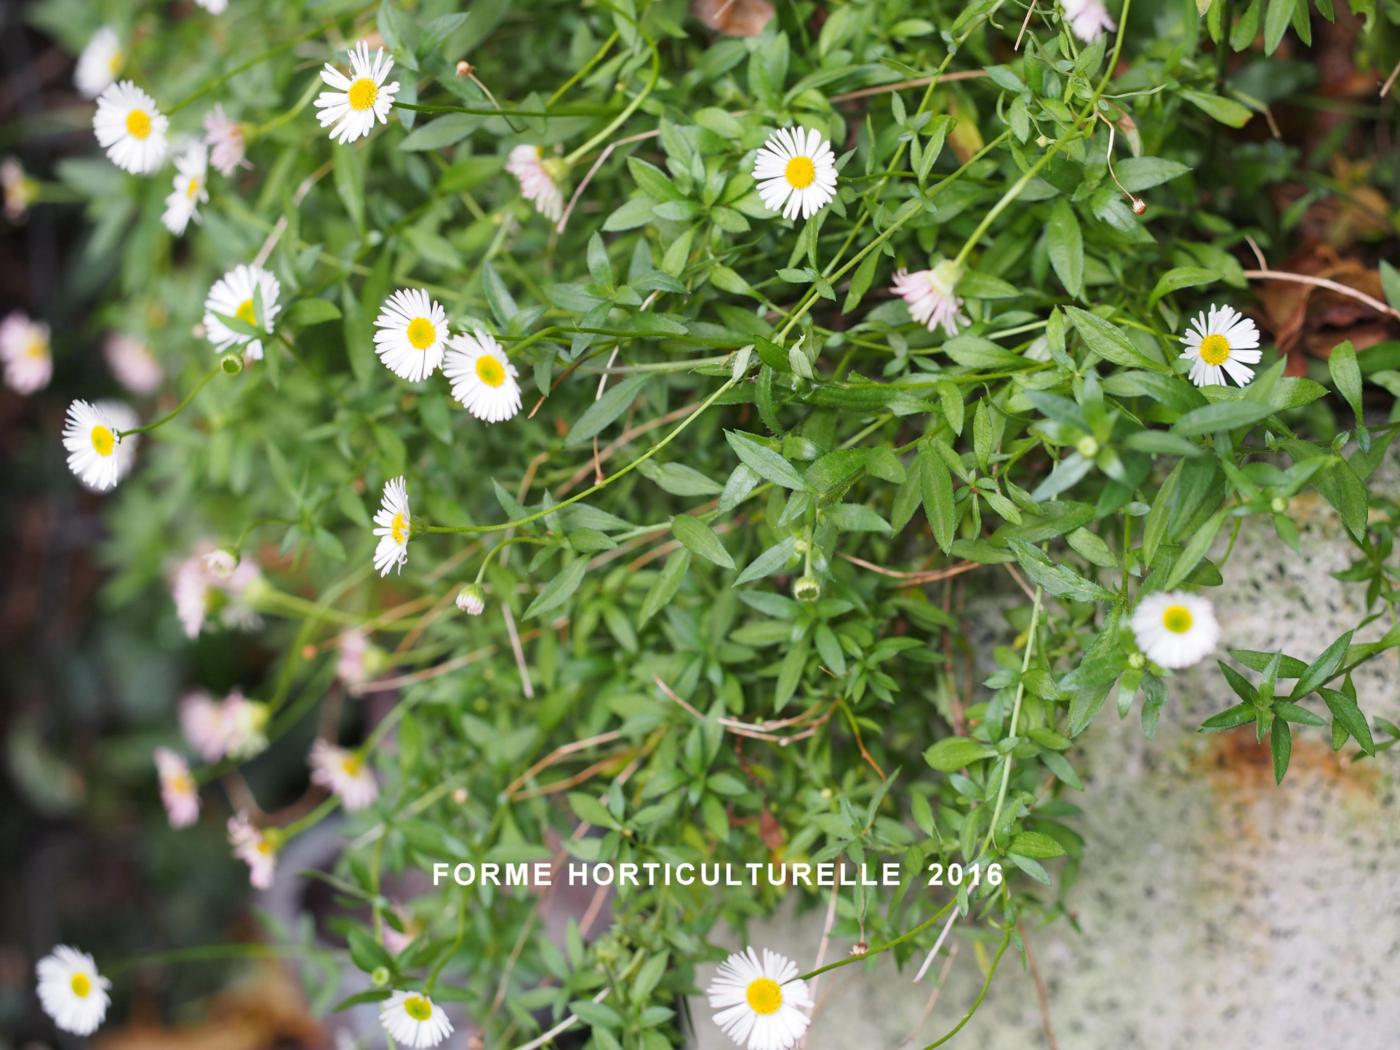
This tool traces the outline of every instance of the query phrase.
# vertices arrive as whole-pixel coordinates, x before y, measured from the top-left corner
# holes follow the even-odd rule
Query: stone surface
[[[1254,1047],[1265,1050],[1392,1050],[1400,1044],[1400,822],[1396,820],[1400,751],[1354,764],[1351,746],[1334,756],[1321,729],[1297,733],[1291,769],[1283,787],[1274,786],[1269,756],[1248,731],[1206,736],[1195,732],[1203,718],[1235,702],[1212,662],[1175,676],[1155,740],[1144,740],[1135,711],[1120,723],[1110,701],[1075,753],[1087,790],[1067,797],[1085,811],[1075,825],[1087,840],[1082,870],[1066,901],[1080,929],[1063,921],[1028,933],[1048,991],[1049,1012],[1060,1050],[1185,1050]],[[1334,513],[1316,497],[1304,496],[1290,510],[1302,531],[1303,559],[1282,546],[1264,520],[1249,519],[1224,570],[1226,585],[1213,592],[1226,646],[1283,651],[1309,660],[1363,615],[1364,590],[1331,578],[1354,556]],[[954,928],[955,955],[931,1013],[920,1020],[947,950],[920,987],[884,959],[826,977],[807,1050],[886,1050],[923,1047],[954,1024],[974,1000],[982,978],[970,937]],[[986,1050],[1022,1050],[1048,1046],[1032,979],[1010,952],[981,1009],[951,1045]],[[805,967],[816,955],[823,915],[812,912],[799,921],[782,915],[750,928],[750,940],[791,954]],[[1364,711],[1400,722],[1400,661],[1393,650],[1355,676]],[[718,1050],[728,1044],[697,1000],[695,1050]],[[1381,472],[1389,492],[1400,491],[1400,457],[1392,456]],[[991,597],[981,620],[986,631],[1003,631]],[[1379,636],[1385,624],[1361,632],[1360,641]],[[836,939],[831,951],[844,953],[850,943]]]

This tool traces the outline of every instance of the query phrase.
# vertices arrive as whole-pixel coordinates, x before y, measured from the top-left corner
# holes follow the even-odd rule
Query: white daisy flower
[[[195,0],[198,6],[214,15],[219,15],[225,12],[228,6],[228,0]]]
[[[374,335],[376,352],[385,366],[401,378],[415,382],[431,376],[441,364],[448,335],[447,317],[443,308],[424,291],[404,289],[396,292],[385,301],[375,322],[377,330]]]
[[[277,853],[276,847],[267,835],[251,824],[246,814],[241,811],[227,822],[228,838],[235,856],[249,866],[250,884],[257,889],[268,889],[272,884],[276,869]]]
[[[199,205],[208,200],[207,179],[208,156],[206,147],[201,141],[189,146],[176,160],[177,172],[173,179],[173,189],[166,198],[162,222],[172,234],[179,236],[184,233],[190,221],[200,222]]]
[[[393,59],[385,56],[382,48],[378,48],[372,61],[369,55],[369,44],[362,40],[348,53],[351,73],[348,77],[328,62],[321,73],[322,81],[334,90],[323,92],[314,101],[322,128],[332,126],[330,136],[333,141],[348,143],[369,134],[377,122],[387,124],[389,111],[399,87],[398,81],[386,85],[384,81],[393,68]]]
[[[374,517],[374,535],[380,537],[374,556],[374,566],[381,576],[386,576],[391,568],[400,571],[407,560],[407,548],[412,529],[408,497],[405,480],[401,475],[386,482],[382,496],[381,507]]]
[[[240,265],[219,279],[212,287],[206,300],[203,323],[208,338],[218,351],[222,352],[239,346],[248,360],[261,360],[263,356],[263,339],[244,332],[232,330],[218,315],[233,317],[256,329],[271,334],[279,308],[280,285],[276,277],[266,270],[256,266]],[[257,297],[261,297],[261,316],[257,309]]]
[[[564,204],[563,196],[555,176],[550,172],[543,148],[525,143],[512,149],[505,166],[507,171],[516,177],[520,185],[522,196],[533,204],[539,213],[552,221],[557,222],[562,215]]]
[[[178,717],[184,738],[204,762],[215,762],[222,758],[227,751],[227,732],[224,721],[222,706],[205,692],[198,691],[187,694],[181,699],[178,710]]]
[[[378,795],[378,785],[362,754],[338,747],[322,739],[317,739],[313,745],[310,757],[312,782],[324,787],[340,797],[346,811],[360,810],[372,804]]]
[[[405,1047],[418,1049],[437,1046],[451,1034],[453,1027],[443,1010],[425,994],[395,990],[381,1008],[380,1015],[381,1024],[392,1039]]]
[[[1165,668],[1177,669],[1194,665],[1213,651],[1219,641],[1220,631],[1211,602],[1203,597],[1183,592],[1157,592],[1141,599],[1131,619],[1131,626],[1139,648],[1153,662]]]
[[[240,690],[235,690],[223,701],[221,715],[225,738],[225,746],[228,757],[239,759],[250,758],[267,748],[268,740],[265,732],[271,710],[265,702],[248,700]]]
[[[139,395],[149,395],[158,389],[163,379],[163,369],[147,345],[141,341],[124,335],[113,333],[106,338],[103,349],[104,358],[117,381],[131,393]]]
[[[59,946],[37,963],[37,992],[43,1009],[61,1030],[82,1036],[90,1035],[101,1025],[110,1002],[111,981],[99,974],[91,954],[66,946]]]
[[[956,336],[959,327],[970,323],[961,310],[962,302],[954,293],[962,269],[951,260],[943,260],[933,268],[910,273],[901,269],[895,273],[891,291],[905,300],[914,321],[924,325],[932,332],[941,326],[949,337]]]
[[[1116,25],[1109,15],[1102,0],[1062,0],[1065,17],[1069,20],[1072,33],[1081,40],[1087,43],[1093,43],[1103,36],[1104,32],[1116,29]]]
[[[809,218],[833,199],[837,182],[836,159],[829,143],[816,131],[799,127],[778,129],[757,153],[752,174],[757,183],[761,200],[769,210],[782,213],[786,219]]]
[[[240,167],[250,167],[245,158],[246,149],[243,126],[227,116],[221,104],[217,104],[203,119],[204,141],[211,151],[211,163],[225,177],[231,176]]]
[[[0,189],[3,193],[5,214],[9,221],[17,224],[23,220],[33,202],[38,198],[39,185],[27,176],[20,162],[12,157],[6,157],[0,163]]]
[[[62,439],[68,452],[68,466],[86,487],[103,492],[114,487],[128,472],[134,460],[134,451],[138,440],[136,434],[121,437],[121,432],[137,426],[137,417],[127,406],[112,402],[90,403],[84,400],[76,400],[69,405]]]
[[[457,607],[462,611],[472,616],[479,616],[484,612],[485,604],[485,594],[480,584],[474,582],[465,585],[461,588],[455,600]]]
[[[732,954],[721,966],[707,991],[711,1008],[717,1010],[714,1020],[736,1044],[749,1050],[790,1050],[804,1035],[810,1023],[808,1012],[814,1004],[807,983],[796,978],[799,971],[794,961],[765,948],[761,965],[754,948],[750,947],[743,952]]]
[[[1261,358],[1259,333],[1254,322],[1229,306],[1212,306],[1207,311],[1197,315],[1181,340],[1187,348],[1179,358],[1190,362],[1190,380],[1198,386],[1225,385],[1226,374],[1241,386],[1247,385],[1253,378],[1254,370],[1247,366],[1258,364]]]
[[[115,79],[120,72],[125,59],[117,33],[111,27],[102,27],[90,39],[79,56],[75,69],[74,84],[83,97],[91,99],[101,94]]]
[[[154,751],[154,760],[158,773],[162,801],[171,827],[179,829],[196,823],[200,809],[200,797],[186,760],[174,751],[161,747]]]
[[[449,349],[442,371],[451,382],[452,395],[476,418],[488,422],[499,422],[509,419],[520,410],[522,403],[517,370],[510,362],[494,337],[479,327],[472,335],[464,334],[456,335],[449,340]]]
[[[158,169],[166,158],[168,120],[157,108],[153,99],[129,80],[107,85],[98,98],[92,125],[98,141],[114,164],[126,171],[136,174],[148,174]]]
[[[46,323],[33,321],[21,311],[13,311],[0,322],[0,360],[3,360],[5,381],[12,390],[23,395],[31,394],[47,386],[51,378],[53,369],[50,345],[50,329]]]

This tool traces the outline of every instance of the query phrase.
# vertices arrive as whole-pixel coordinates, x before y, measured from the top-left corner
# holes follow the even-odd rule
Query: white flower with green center
[[[395,96],[400,86],[398,82],[383,83],[393,68],[393,60],[385,56],[383,49],[379,48],[371,60],[367,41],[361,41],[348,53],[350,69],[349,77],[328,62],[321,73],[321,79],[333,90],[322,92],[315,101],[321,127],[330,127],[330,137],[334,141],[346,144],[369,134],[377,123],[386,123]]]
[[[99,974],[91,955],[68,946],[58,946],[37,964],[37,992],[43,1009],[61,1030],[80,1036],[89,1035],[101,1025],[110,1002],[110,981]]]
[[[375,322],[374,342],[379,359],[396,375],[411,382],[417,382],[432,375],[442,363],[448,333],[448,321],[444,309],[423,290],[402,289],[396,292],[385,301]]]
[[[452,395],[477,419],[488,422],[501,422],[514,416],[522,406],[521,393],[517,372],[494,337],[479,327],[472,335],[463,334],[451,337],[443,371],[452,385]]]
[[[374,567],[383,578],[391,570],[400,571],[407,560],[407,548],[412,530],[411,517],[405,479],[401,475],[386,482],[382,495],[381,506],[373,519],[375,527],[373,532],[379,539],[374,556]]]
[[[136,174],[149,174],[158,169],[166,159],[168,119],[160,113],[151,97],[129,80],[107,85],[98,98],[93,123],[96,138],[114,164],[126,171]]]
[[[438,1046],[452,1033],[453,1027],[443,1011],[426,994],[395,990],[379,1011],[381,1023],[388,1035],[399,1044],[416,1050]]]
[[[763,951],[762,963],[752,946],[732,955],[721,965],[707,991],[711,1008],[717,1011],[713,1019],[735,1043],[750,1050],[790,1050],[805,1034],[810,1023],[809,1011],[814,1004],[807,983],[797,977],[799,968],[791,959],[767,949]]]
[[[1254,322],[1229,306],[1211,306],[1208,311],[1197,315],[1181,339],[1186,348],[1179,358],[1190,362],[1190,378],[1197,386],[1226,385],[1226,374],[1241,386],[1247,385],[1254,377],[1254,369],[1248,366],[1258,364],[1261,359],[1259,332]]]
[[[176,160],[176,174],[173,179],[172,191],[166,197],[162,221],[166,228],[176,236],[183,235],[190,221],[200,222],[199,205],[208,200],[207,183],[208,160],[206,147],[201,141],[189,146]]]
[[[32,394],[48,385],[53,371],[50,344],[50,330],[48,324],[33,321],[22,312],[16,310],[0,321],[0,358],[3,362],[6,384],[16,392],[25,395]]]
[[[316,739],[309,757],[312,782],[338,795],[346,811],[360,810],[372,804],[379,794],[377,782],[362,753],[340,748],[323,739]]]
[[[1131,625],[1139,648],[1153,662],[1164,668],[1178,669],[1194,665],[1212,652],[1219,641],[1220,631],[1211,602],[1203,597],[1183,592],[1157,592],[1141,599],[1131,619]]]
[[[68,466],[85,486],[97,491],[109,491],[126,475],[133,463],[137,437],[133,435],[122,436],[122,431],[134,428],[138,422],[135,415],[127,406],[112,402],[90,403],[84,400],[76,400],[69,405],[62,440],[68,453]]]
[[[206,300],[203,322],[206,336],[219,352],[240,347],[248,360],[261,360],[263,356],[263,342],[257,332],[272,333],[279,308],[280,283],[273,274],[257,266],[240,265],[219,279],[212,287]],[[232,318],[256,331],[252,332],[231,326],[224,318]]]
[[[79,56],[75,69],[74,84],[82,96],[90,99],[95,98],[112,83],[120,72],[125,59],[117,33],[111,27],[102,27],[93,35]]]
[[[781,212],[786,219],[808,219],[833,199],[837,181],[836,160],[830,144],[816,131],[799,127],[778,129],[757,153],[752,174],[758,185],[758,191],[763,204],[772,211]]]
[[[155,750],[154,759],[158,774],[162,801],[171,827],[180,828],[195,824],[200,810],[200,796],[186,760],[174,751],[162,747]]]
[[[956,285],[961,275],[961,268],[952,260],[943,260],[933,268],[910,273],[902,269],[895,273],[891,291],[905,300],[913,320],[933,331],[941,326],[949,337],[955,336],[960,326],[968,324],[968,319],[961,311],[962,302],[955,294]]]

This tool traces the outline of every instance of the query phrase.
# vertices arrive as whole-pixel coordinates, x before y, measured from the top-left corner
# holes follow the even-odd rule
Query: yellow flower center
[[[90,434],[91,443],[95,451],[100,455],[104,457],[110,456],[113,452],[116,444],[116,438],[112,430],[105,426],[100,424],[93,427]]]
[[[1165,609],[1162,616],[1162,624],[1168,630],[1174,633],[1183,634],[1189,631],[1193,624],[1193,618],[1191,612],[1183,605],[1172,605]]]
[[[746,995],[748,1004],[753,1011],[761,1015],[770,1015],[778,1011],[783,1001],[782,992],[778,983],[769,978],[763,977],[755,980],[748,985]]]
[[[70,983],[73,994],[80,998],[86,998],[90,993],[92,989],[92,981],[85,973],[74,973],[71,978]]]
[[[372,108],[377,100],[378,87],[372,79],[365,77],[361,77],[352,83],[347,93],[348,102],[351,108],[358,111],[364,111]]]
[[[494,388],[499,387],[505,382],[505,370],[499,361],[491,355],[483,354],[476,360],[476,374],[483,383]]]
[[[404,1000],[403,1005],[404,1012],[415,1021],[424,1022],[432,1017],[433,1009],[432,1005],[428,999],[422,996],[413,996]]]
[[[814,182],[816,174],[814,162],[810,158],[803,156],[795,156],[788,161],[785,170],[785,178],[794,189],[804,189]]]
[[[267,856],[273,854],[275,850],[274,847],[268,839],[260,837],[255,844],[255,849],[258,854],[262,856]]]
[[[352,777],[358,776],[362,768],[362,761],[358,756],[352,755],[347,755],[341,761],[341,767],[343,772]]]
[[[409,524],[407,520],[402,512],[396,512],[393,518],[390,526],[392,538],[396,544],[401,545],[405,544],[408,538]]]
[[[253,300],[249,298],[240,303],[235,312],[234,316],[240,320],[252,326],[257,327],[257,319]]]
[[[169,783],[169,787],[172,792],[179,795],[189,795],[194,793],[194,787],[191,778],[187,775],[183,773],[177,773],[170,777]]]
[[[124,62],[125,55],[119,50],[114,52],[109,62],[109,67],[110,71],[114,76],[119,73]]]
[[[28,358],[38,360],[46,358],[48,354],[48,345],[46,340],[39,338],[33,338],[28,344],[24,353]]]
[[[1230,346],[1228,341],[1222,334],[1212,334],[1205,337],[1200,344],[1200,357],[1208,364],[1215,366],[1223,364],[1230,356]]]
[[[186,194],[189,199],[194,199],[199,192],[201,183],[199,177],[191,177],[188,182]]]
[[[436,340],[436,332],[435,327],[428,319],[421,317],[413,318],[407,327],[407,339],[413,347],[421,351],[427,349]]]
[[[144,140],[150,135],[152,128],[151,116],[141,109],[134,109],[129,112],[125,122],[128,133],[133,137],[139,140]]]

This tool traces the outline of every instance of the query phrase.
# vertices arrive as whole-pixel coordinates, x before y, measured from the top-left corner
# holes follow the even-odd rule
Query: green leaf
[[[1049,259],[1058,278],[1072,296],[1079,296],[1083,289],[1084,261],[1083,239],[1079,224],[1072,207],[1064,198],[1059,198],[1052,209],[1046,231]]]
[[[1370,755],[1375,755],[1376,749],[1371,730],[1366,718],[1355,701],[1343,693],[1331,688],[1322,687],[1319,692],[1334,718],[1351,737],[1355,739],[1364,752]]]
[[[457,114],[453,113],[433,120],[415,129],[400,142],[399,148],[404,151],[427,151],[441,149],[455,144],[464,139],[480,126],[485,118],[475,114]]]
[[[527,608],[523,618],[528,620],[554,610],[565,604],[581,584],[587,572],[588,558],[577,558],[569,563],[544,587]]]
[[[293,327],[310,327],[338,319],[343,315],[337,305],[329,300],[318,298],[305,298],[291,303],[284,314],[285,321]]]
[[[1352,409],[1357,427],[1363,426],[1362,385],[1362,378],[1356,352],[1350,341],[1346,341],[1334,347],[1328,359],[1328,368],[1334,385]]]
[[[1065,849],[1056,839],[1043,833],[1032,831],[1024,831],[1014,836],[1009,846],[1009,851],[1024,857],[1039,859],[1046,859],[1065,855]]]
[[[1240,400],[1216,402],[1185,413],[1172,428],[1174,432],[1184,436],[1196,436],[1221,431],[1230,431],[1253,424],[1275,413],[1272,405],[1249,401]]]
[[[948,737],[939,741],[924,751],[924,759],[935,770],[946,773],[956,772],[976,762],[996,755],[996,749],[984,743],[961,737]]]
[[[685,548],[722,568],[729,569],[735,568],[735,563],[713,530],[698,518],[691,515],[678,515],[672,519],[671,527],[673,533]]]
[[[1086,578],[1067,565],[1054,563],[1036,547],[1019,539],[1010,539],[1008,543],[1021,566],[1033,583],[1041,587],[1049,594],[1075,601],[1109,601],[1114,599],[1114,593]]]
[[[1238,102],[1215,95],[1193,90],[1184,90],[1181,96],[1219,122],[1235,128],[1243,127],[1250,119],[1252,114],[1248,108]]]
[[[1162,274],[1156,283],[1148,300],[1149,309],[1157,304],[1162,297],[1184,288],[1195,287],[1214,283],[1220,280],[1220,275],[1217,271],[1193,266],[1184,266],[1171,269]]]
[[[1167,366],[1142,354],[1120,330],[1109,322],[1077,307],[1069,306],[1064,310],[1087,347],[1098,356],[1127,368],[1145,368],[1158,372],[1168,371]]]
[[[683,581],[690,562],[691,554],[686,550],[677,550],[669,557],[658,577],[644,599],[639,615],[639,623],[644,624],[671,601]]]
[[[1316,690],[1335,676],[1342,663],[1353,635],[1353,631],[1348,630],[1329,645],[1306,669],[1299,678],[1288,698],[1295,701]]]
[[[1258,710],[1254,705],[1241,703],[1218,713],[1206,719],[1201,726],[1202,731],[1224,730],[1231,729],[1252,722],[1256,719]]]
[[[1189,166],[1180,162],[1156,157],[1128,157],[1118,162],[1116,168],[1119,180],[1129,192],[1137,193],[1167,182],[1191,171]]]
[[[760,443],[752,437],[740,431],[725,431],[725,438],[740,460],[761,477],[782,487],[794,490],[802,490],[806,487],[802,477],[794,467],[778,453]]]
[[[576,420],[565,438],[566,446],[575,447],[588,441],[610,425],[628,409],[649,377],[643,374],[629,376],[607,390],[602,397],[592,403]]]
[[[1270,734],[1270,746],[1276,783],[1281,783],[1286,774],[1291,757],[1292,745],[1292,734],[1288,724],[1283,718],[1276,718],[1273,723]]]

